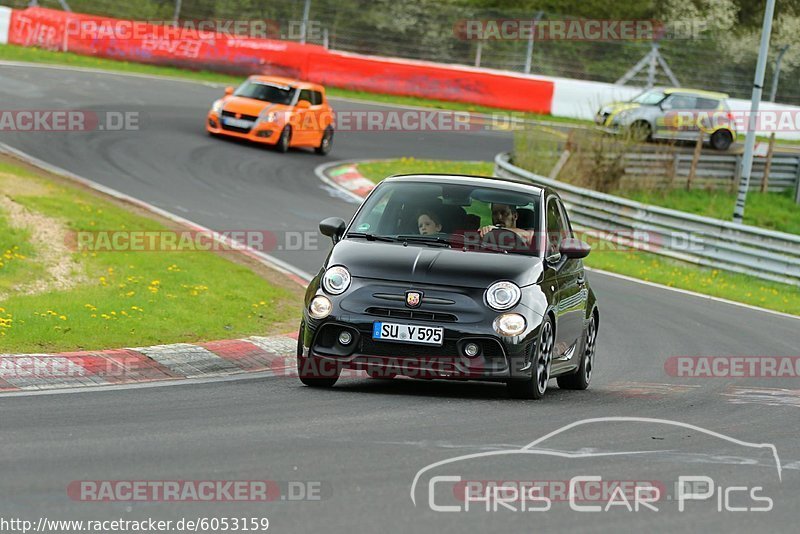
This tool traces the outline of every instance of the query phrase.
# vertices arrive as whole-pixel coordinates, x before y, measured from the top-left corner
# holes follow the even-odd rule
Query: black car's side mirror
[[[329,217],[320,222],[319,227],[321,233],[331,238],[335,244],[340,240],[346,229],[346,224],[344,220],[338,217]]]
[[[559,252],[564,256],[571,259],[581,259],[586,257],[591,251],[591,246],[582,240],[575,238],[566,238],[560,243]]]

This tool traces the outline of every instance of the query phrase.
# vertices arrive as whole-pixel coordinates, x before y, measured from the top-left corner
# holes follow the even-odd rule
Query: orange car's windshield
[[[295,93],[295,89],[287,86],[282,86],[263,82],[247,80],[235,91],[234,96],[256,99],[267,102],[286,105],[291,104]]]

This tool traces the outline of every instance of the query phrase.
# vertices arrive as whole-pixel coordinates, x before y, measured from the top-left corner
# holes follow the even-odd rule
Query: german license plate
[[[444,337],[444,329],[441,327],[433,327],[381,322],[375,322],[373,325],[373,339],[383,341],[396,341],[398,342],[442,346]]]

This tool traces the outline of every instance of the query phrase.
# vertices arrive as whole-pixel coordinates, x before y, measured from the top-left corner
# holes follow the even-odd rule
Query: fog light
[[[522,315],[513,313],[499,315],[494,321],[493,324],[495,331],[504,336],[513,337],[521,334],[525,331],[526,325],[526,320]]]
[[[351,343],[353,338],[352,334],[348,331],[345,330],[340,333],[338,339],[340,344],[345,346],[350,344]]]
[[[464,348],[464,352],[467,357],[473,358],[477,356],[480,352],[480,348],[477,344],[473,343],[467,343]]]
[[[322,295],[317,295],[312,300],[309,307],[309,313],[313,319],[322,319],[330,315],[332,308],[332,303],[328,298]]]

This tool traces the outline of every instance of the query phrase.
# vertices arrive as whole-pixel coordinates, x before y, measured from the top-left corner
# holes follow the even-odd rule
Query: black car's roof
[[[463,185],[482,186],[503,189],[516,192],[540,195],[544,192],[544,188],[523,182],[510,180],[502,178],[491,178],[467,175],[447,174],[409,174],[405,175],[396,175],[386,178],[383,182],[411,182],[438,183],[443,183]]]

